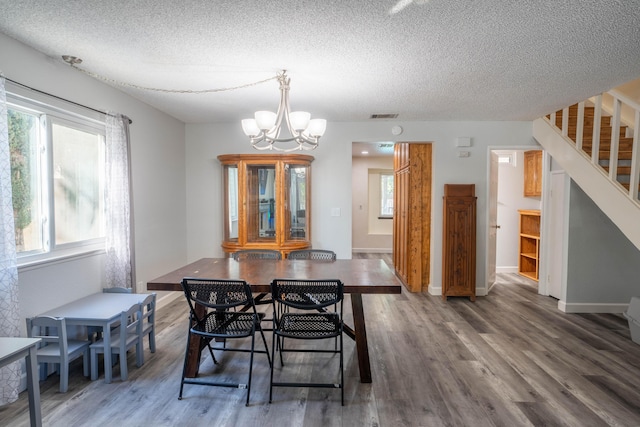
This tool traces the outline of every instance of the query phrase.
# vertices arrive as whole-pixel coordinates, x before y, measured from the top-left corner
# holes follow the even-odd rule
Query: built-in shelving
[[[540,230],[540,210],[519,210],[520,218],[519,245],[518,273],[522,275],[538,282],[539,276]]]

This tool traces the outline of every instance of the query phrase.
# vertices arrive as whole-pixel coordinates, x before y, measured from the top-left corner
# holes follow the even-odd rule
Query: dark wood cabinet
[[[431,173],[432,145],[428,143],[399,143],[394,145],[394,196],[393,253],[394,267],[397,275],[410,292],[419,292],[427,289],[430,278],[430,240],[431,218]]]
[[[450,296],[462,296],[469,297],[471,301],[475,301],[476,285],[476,201],[474,184],[445,184],[443,202],[443,246],[442,297],[444,301]]]

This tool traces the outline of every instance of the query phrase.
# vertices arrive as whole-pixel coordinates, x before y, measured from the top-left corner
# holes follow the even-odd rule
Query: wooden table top
[[[344,284],[344,293],[367,294],[400,294],[402,287],[401,282],[382,259],[361,259],[326,261],[292,260],[271,260],[257,259],[236,261],[230,258],[204,258],[148,282],[147,290],[170,291],[182,291],[180,283],[184,277],[246,280],[250,284],[253,291],[257,293],[270,291],[270,282],[276,278],[325,279],[340,279]]]

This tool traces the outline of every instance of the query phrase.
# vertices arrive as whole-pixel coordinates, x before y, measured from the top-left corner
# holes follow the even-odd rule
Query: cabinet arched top
[[[314,159],[313,156],[301,154],[257,154],[224,154],[217,157],[219,161],[223,164],[236,163],[242,161],[260,161],[275,162],[279,161],[288,162],[311,163]]]

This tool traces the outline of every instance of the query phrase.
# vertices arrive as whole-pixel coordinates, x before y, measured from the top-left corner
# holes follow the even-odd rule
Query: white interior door
[[[497,223],[498,189],[498,175],[499,169],[498,160],[498,156],[493,150],[490,153],[489,180],[488,211],[487,268],[487,291],[496,282],[496,252],[497,230],[499,226]]]
[[[549,215],[551,223],[549,228],[550,232],[548,237],[549,243],[547,247],[549,251],[549,255],[546,259],[548,263],[547,273],[548,272],[547,290],[549,295],[558,299],[562,299],[563,266],[564,250],[563,250],[565,230],[565,190],[566,174],[562,171],[555,171],[551,173],[551,185],[549,209],[544,212]]]

